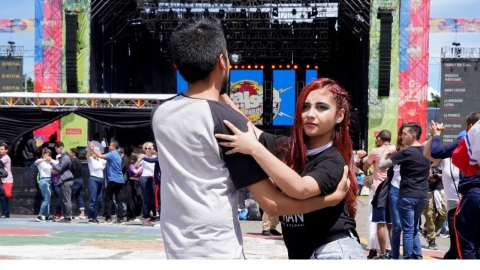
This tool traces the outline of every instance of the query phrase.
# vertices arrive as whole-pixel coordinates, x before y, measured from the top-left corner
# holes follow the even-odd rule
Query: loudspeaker
[[[78,23],[76,14],[65,14],[65,57],[66,79],[67,93],[78,93],[77,65],[77,33]]]
[[[272,82],[270,81],[265,81],[264,93],[263,108],[263,124],[266,125],[271,125],[273,120],[273,97]]]
[[[377,17],[380,17],[380,30],[379,53],[379,72],[378,79],[379,77],[378,86],[378,97],[388,97],[390,92],[390,82],[391,60],[392,32],[392,27],[393,17],[391,13],[382,13]]]

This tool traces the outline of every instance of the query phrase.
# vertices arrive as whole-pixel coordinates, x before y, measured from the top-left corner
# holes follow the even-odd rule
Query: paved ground
[[[0,259],[58,259],[58,254],[62,254],[62,259],[165,259],[164,249],[160,227],[145,227],[138,224],[119,225],[89,224],[84,220],[75,220],[69,224],[63,224],[56,222],[41,223],[34,221],[34,216],[13,216],[9,219],[0,220]],[[283,260],[287,259],[287,252],[282,237],[265,237],[261,235],[261,221],[242,221],[241,225],[244,238],[245,253],[248,259],[278,259]],[[366,232],[367,198],[360,197],[359,210],[357,217],[357,228],[360,235],[362,244],[366,249]],[[433,259],[442,258],[444,253],[449,248],[449,239],[437,238],[437,243],[440,251],[431,251],[424,249],[424,259]],[[422,238],[422,245],[426,249],[426,241]]]

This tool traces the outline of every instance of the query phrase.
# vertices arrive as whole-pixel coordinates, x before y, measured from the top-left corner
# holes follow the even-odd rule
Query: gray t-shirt
[[[223,259],[244,259],[243,243],[238,216],[238,205],[237,190],[257,182],[268,177],[251,156],[241,154],[223,155],[228,149],[220,146],[213,134],[220,133],[232,133],[223,123],[224,119],[228,120],[244,132],[247,130],[247,119],[228,105],[223,103],[209,100],[190,98],[180,94],[158,105],[152,112],[152,126],[158,150],[158,160],[162,167],[161,198],[162,210],[161,227],[167,258],[172,259],[196,259],[200,258]]]

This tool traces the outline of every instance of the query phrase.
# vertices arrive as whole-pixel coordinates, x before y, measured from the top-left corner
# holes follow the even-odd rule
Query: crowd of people
[[[92,141],[88,143],[85,159],[88,165],[88,201],[84,204],[84,178],[82,174],[82,162],[79,158],[79,152],[77,148],[71,148],[68,152],[61,141],[51,142],[57,138],[51,137],[49,142],[45,143],[42,148],[38,147],[28,139],[24,145],[24,166],[29,167],[38,167],[37,183],[43,198],[36,221],[40,222],[51,221],[57,221],[61,223],[70,223],[73,218],[88,219],[88,223],[100,223],[97,217],[103,203],[104,217],[103,223],[112,224],[112,216],[116,215],[115,223],[120,224],[127,222],[140,222],[145,226],[153,226],[152,222],[159,221],[160,207],[160,190],[161,172],[157,161],[153,142],[146,142],[141,146],[143,153],[131,153],[129,157],[116,141],[109,142],[108,151],[98,139],[98,133],[96,133]],[[4,192],[1,194],[2,210],[1,218],[10,218],[10,213],[9,201],[12,196],[13,178],[11,170],[11,160],[8,154],[8,147],[5,143],[0,145],[1,166],[8,174],[2,178]],[[50,203],[53,191],[56,199],[55,213],[50,213]],[[72,202],[76,203],[79,215],[74,217],[72,213]],[[40,158],[35,158],[38,150]]]
[[[360,155],[353,148],[348,129],[351,119],[349,95],[335,80],[320,77],[305,86],[298,97],[290,136],[271,134],[254,126],[227,94],[230,60],[222,26],[217,22],[204,19],[182,22],[171,35],[171,45],[174,63],[180,74],[189,83],[186,91],[159,104],[152,112],[151,119],[158,155],[154,151],[154,143],[143,143],[144,154],[131,154],[127,163],[123,152],[116,141],[109,142],[108,153],[101,152],[101,144],[88,143],[87,160],[90,173],[89,184],[88,223],[99,223],[97,217],[101,203],[105,204],[105,223],[112,223],[111,205],[115,197],[118,208],[116,223],[135,220],[142,214],[144,225],[151,226],[151,220],[158,219],[155,203],[155,187],[161,180],[163,209],[160,222],[167,259],[246,259],[238,216],[238,189],[247,188],[264,212],[264,235],[277,235],[276,224],[278,216],[289,259],[400,259],[400,242],[403,246],[403,259],[423,259],[419,236],[423,233],[434,250],[436,235],[447,219],[451,246],[444,259],[480,259],[480,175],[464,174],[463,168],[456,168],[455,153],[464,133],[452,145],[440,146],[439,136],[443,130],[442,124],[432,122],[429,128],[430,138],[423,145],[419,140],[426,127],[414,122],[404,122],[398,131],[396,144],[391,144],[391,131],[383,130],[376,136],[376,150]],[[72,196],[76,196],[75,179],[81,178],[76,169],[75,151],[66,152],[62,143],[57,141],[55,148],[58,158],[52,159],[52,151],[42,149],[42,158],[37,160],[28,159],[28,165],[36,164],[40,170],[39,184],[45,197],[38,218],[41,222],[49,217],[49,181],[56,172],[64,223],[70,223]],[[366,255],[361,245],[356,226],[358,184],[355,172],[368,170],[372,165],[373,172],[369,206],[371,205],[369,246],[370,254]],[[480,112],[474,112],[466,118],[466,133],[479,120]],[[0,146],[0,154],[7,170],[8,160],[4,159],[5,147]],[[425,226],[421,221],[422,212],[425,217]],[[4,185],[8,189],[8,178]]]

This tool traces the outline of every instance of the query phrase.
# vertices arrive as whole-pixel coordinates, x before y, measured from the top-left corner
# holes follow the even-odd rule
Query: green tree
[[[439,108],[440,106],[440,96],[438,95],[433,94],[435,93],[430,93],[432,101],[428,101],[428,107],[431,108]]]
[[[32,78],[31,77],[27,77],[27,88],[26,92],[34,92],[34,82]],[[24,76],[26,76],[25,74]]]

